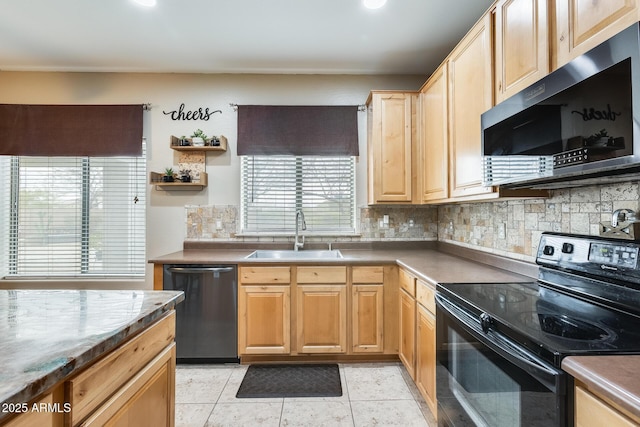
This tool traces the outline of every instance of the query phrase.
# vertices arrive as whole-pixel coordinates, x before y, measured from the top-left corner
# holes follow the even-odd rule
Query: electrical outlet
[[[410,227],[414,227],[415,224],[413,219],[409,219],[408,222],[408,226]]]
[[[216,228],[217,230],[221,230],[222,228],[222,221],[220,220],[216,220]]]
[[[501,239],[505,239],[506,237],[506,224],[504,223],[500,223],[498,226],[498,238]]]
[[[383,218],[383,222],[387,228],[388,226],[389,228],[389,215],[384,215]]]

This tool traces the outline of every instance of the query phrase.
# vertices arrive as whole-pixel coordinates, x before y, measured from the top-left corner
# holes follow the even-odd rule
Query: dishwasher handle
[[[235,268],[232,266],[227,266],[223,267],[170,267],[166,270],[172,273],[205,273],[207,272],[216,273],[232,272]]]

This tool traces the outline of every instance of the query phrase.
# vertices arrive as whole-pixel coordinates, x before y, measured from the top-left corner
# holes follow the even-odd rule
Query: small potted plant
[[[191,144],[191,143],[187,137],[183,135],[179,139],[179,145],[182,146],[190,146]]]
[[[184,169],[180,170],[180,180],[184,183],[188,183],[192,181],[192,178],[190,174],[191,171],[187,169]]]
[[[166,168],[165,171],[165,173],[163,177],[163,182],[174,182],[174,173],[172,168]]]
[[[192,137],[191,135],[193,145],[196,146],[204,146],[205,141],[207,137],[205,133],[200,129],[197,129],[197,130],[193,132]]]

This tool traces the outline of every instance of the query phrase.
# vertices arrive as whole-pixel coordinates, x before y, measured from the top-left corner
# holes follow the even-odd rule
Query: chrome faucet
[[[303,241],[299,242],[299,227],[300,229],[299,221],[302,221],[301,229],[306,231],[306,223],[305,219],[304,214],[299,208],[296,212],[295,225],[295,237],[294,250],[297,251],[304,246],[304,236],[302,236],[302,240]]]

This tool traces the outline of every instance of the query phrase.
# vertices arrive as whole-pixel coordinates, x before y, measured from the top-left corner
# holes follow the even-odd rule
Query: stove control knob
[[[543,249],[543,254],[549,256],[553,255],[554,253],[554,247],[549,245],[545,245]]]
[[[562,248],[562,252],[568,254],[569,254],[573,253],[574,249],[574,245],[570,243],[563,243]]]
[[[480,321],[481,327],[484,333],[487,333],[492,326],[493,324],[493,320],[490,316],[490,315],[485,312],[484,312],[480,314]]]

